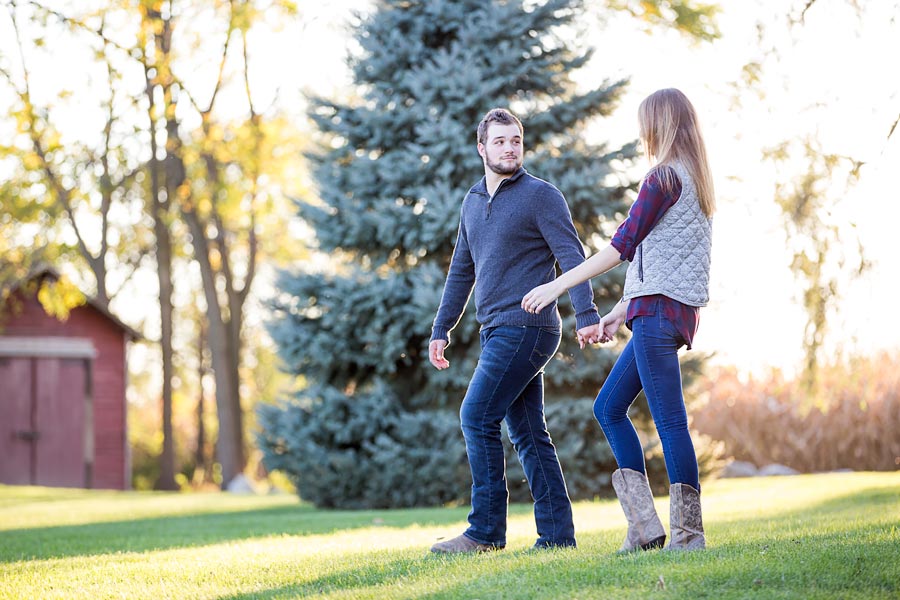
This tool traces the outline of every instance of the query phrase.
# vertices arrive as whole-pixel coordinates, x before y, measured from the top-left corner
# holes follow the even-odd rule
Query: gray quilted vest
[[[682,191],[678,201],[666,211],[662,218],[638,246],[634,258],[627,269],[623,298],[628,299],[640,296],[661,294],[690,306],[706,306],[709,300],[709,278],[711,259],[712,231],[712,219],[706,216],[701,209],[693,179],[681,163],[671,163],[681,181]]]

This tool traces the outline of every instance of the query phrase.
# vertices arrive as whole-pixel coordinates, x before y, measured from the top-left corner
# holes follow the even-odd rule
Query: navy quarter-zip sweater
[[[556,187],[527,173],[523,167],[515,173],[501,182],[493,197],[488,196],[485,177],[467,192],[462,204],[459,230],[439,309],[433,324],[432,340],[441,339],[449,341],[449,332],[458,324],[474,286],[477,321],[485,328],[502,325],[560,327],[561,321],[556,302],[534,315],[521,309],[521,300],[532,288],[553,281],[556,276],[555,263],[559,263],[564,272],[584,262],[585,255],[563,195]],[[569,289],[569,294],[576,313],[577,329],[598,323],[600,319],[589,281]]]

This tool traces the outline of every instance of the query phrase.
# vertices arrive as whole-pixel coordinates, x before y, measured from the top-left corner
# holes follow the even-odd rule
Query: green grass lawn
[[[231,496],[224,494],[123,493],[0,486],[0,598],[44,599],[109,598],[185,599],[368,598],[383,600],[399,598],[557,598],[562,599],[613,598],[900,598],[900,472],[841,474],[715,481],[704,486],[703,504],[709,549],[692,553],[649,552],[623,556],[614,555],[626,531],[624,519],[615,499],[575,504],[579,549],[527,552],[536,537],[530,506],[511,506],[508,545],[505,551],[475,556],[451,557],[429,556],[428,549],[437,538],[458,535],[464,528],[467,508],[366,511],[323,511],[298,503],[294,496]],[[664,525],[668,522],[667,497],[656,500]]]

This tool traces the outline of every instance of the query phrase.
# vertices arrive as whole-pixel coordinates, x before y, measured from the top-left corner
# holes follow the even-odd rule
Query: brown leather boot
[[[666,550],[696,550],[705,548],[705,537],[703,528],[700,498],[700,492],[687,484],[676,483],[670,486],[670,520],[671,540]]]
[[[626,537],[618,553],[660,548],[664,545],[666,536],[665,531],[655,509],[652,493],[646,475],[630,469],[618,469],[612,475],[613,486],[626,517],[628,524]]]
[[[434,544],[430,549],[432,553],[446,554],[469,553],[484,552],[501,549],[501,547],[480,543],[462,534],[457,537]]]

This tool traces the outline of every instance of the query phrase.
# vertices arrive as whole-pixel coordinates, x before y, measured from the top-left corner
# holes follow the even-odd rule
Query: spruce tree
[[[576,47],[569,36],[583,10],[582,0],[549,0],[533,5],[501,0],[383,0],[359,26],[357,38],[362,50],[350,63],[361,98],[351,104],[316,98],[309,113],[324,137],[322,148],[311,156],[321,204],[299,204],[300,216],[314,227],[319,247],[334,260],[333,273],[292,272],[281,275],[271,331],[287,370],[306,379],[307,386],[288,401],[261,409],[261,443],[269,467],[283,470],[296,482],[300,496],[321,506],[356,507],[430,505],[468,499],[470,482],[457,412],[480,351],[472,302],[454,332],[446,354],[452,368],[439,372],[429,364],[427,348],[457,230],[462,197],[484,173],[476,148],[475,127],[484,113],[495,106],[510,107],[525,123],[525,169],[559,187],[567,198],[577,229],[590,254],[609,241],[610,228],[624,216],[635,183],[622,174],[635,156],[635,145],[613,148],[583,138],[586,123],[610,115],[627,82],[602,80],[594,89],[578,91],[569,76],[589,60],[591,50]],[[562,346],[545,371],[547,416],[573,497],[594,497],[616,466],[590,408],[593,398],[621,347],[580,350],[574,338],[574,316],[566,294],[559,303],[564,322]],[[624,267],[594,280],[595,298],[602,315],[621,295]],[[514,458],[508,475],[513,499],[528,497]]]

